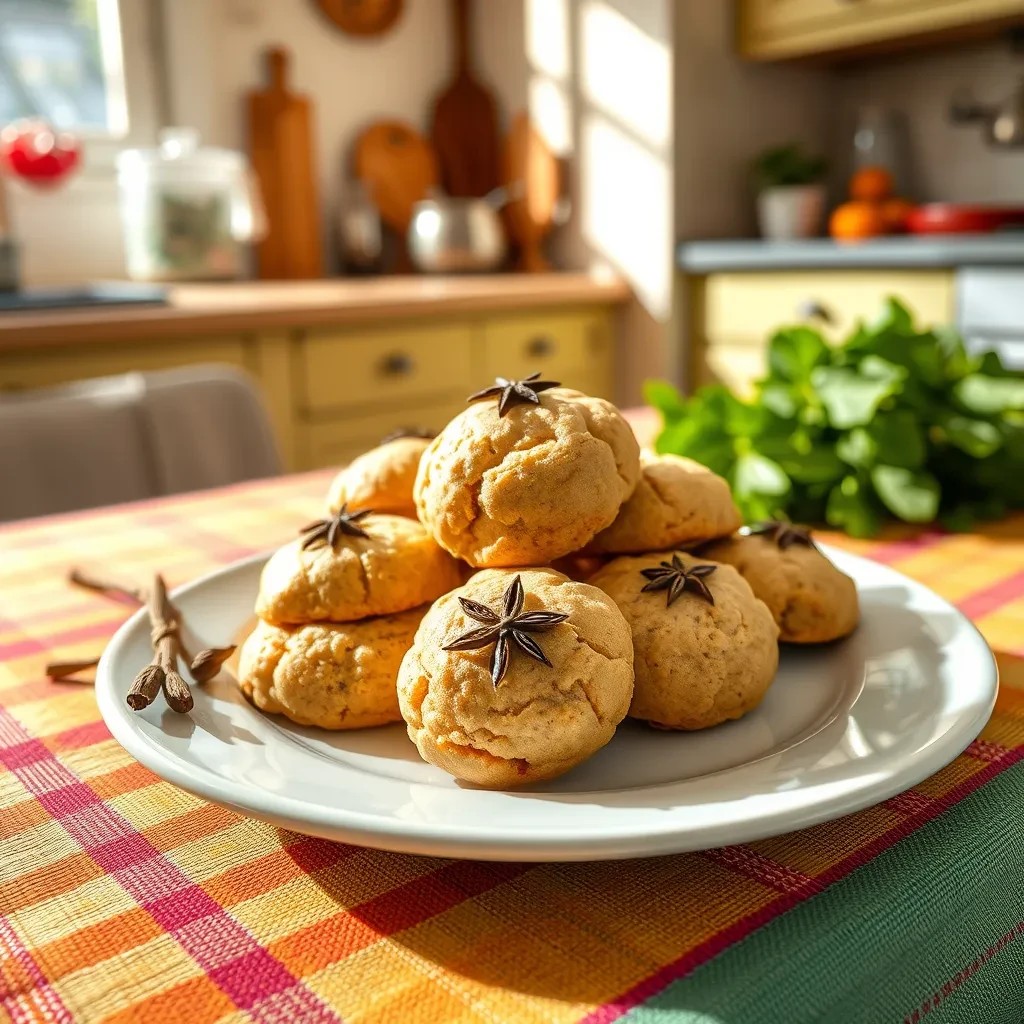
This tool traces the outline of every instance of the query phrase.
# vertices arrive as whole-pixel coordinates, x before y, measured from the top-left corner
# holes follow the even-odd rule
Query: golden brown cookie
[[[696,461],[671,454],[660,455],[644,450],[640,455],[641,475],[636,489],[624,505],[612,525],[600,533],[586,548],[587,553],[629,554],[691,547],[714,538],[731,534],[743,521],[734,502],[727,482]]]
[[[333,480],[328,493],[328,506],[331,512],[337,512],[344,504],[352,511],[367,509],[416,519],[416,510],[413,498],[413,487],[420,458],[430,443],[429,439],[421,437],[398,437],[364,453],[339,472]]]
[[[241,647],[238,679],[240,688],[261,711],[284,715],[296,723],[336,730],[371,727],[401,720],[396,691],[396,678],[401,660],[411,645],[426,606],[403,613],[341,624],[323,623],[292,627],[279,627],[260,621]]]
[[[781,640],[796,643],[823,643],[846,636],[856,628],[859,620],[859,604],[856,586],[852,579],[838,569],[817,547],[799,540],[787,543],[784,535],[770,531],[763,534],[734,537],[715,542],[701,550],[702,555],[734,566],[747,581],[756,595],[767,605],[779,627]],[[797,536],[808,534],[798,528]]]
[[[255,611],[260,617],[276,625],[302,624],[321,621],[344,622],[404,611],[433,600],[461,583],[459,565],[446,554],[416,521],[392,515],[369,514],[357,519],[356,528],[365,532],[366,537],[338,531],[333,546],[327,537],[295,541],[278,550],[264,566]]]
[[[475,566],[537,566],[579,550],[612,521],[636,484],[639,474],[639,449],[628,424],[611,403],[563,388],[540,392],[537,404],[517,404],[500,417],[496,398],[477,401],[452,420],[423,455],[414,489],[419,518],[442,547]]]
[[[690,730],[706,728],[744,715],[759,703],[775,675],[778,663],[777,627],[769,611],[734,568],[679,553],[616,558],[589,580],[614,599],[630,626],[634,645],[635,689],[629,715],[664,728]],[[694,573],[692,568],[703,565],[711,567]],[[714,601],[705,600],[704,588]]]
[[[466,781],[499,790],[560,775],[589,757],[608,742],[629,707],[632,691],[632,646],[627,625],[612,601],[593,587],[572,581],[551,569],[523,570],[485,570],[476,574],[465,586],[435,602],[422,621],[414,643],[402,663],[398,680],[399,703],[410,737],[425,760]],[[518,627],[526,639],[494,640],[493,617],[515,616],[515,579],[519,578],[523,596],[521,615],[534,616]],[[495,687],[492,681],[492,659],[498,646],[509,648],[504,675]],[[489,631],[477,649],[444,649],[463,640],[474,630]],[[546,628],[536,614],[544,611],[568,616]],[[520,645],[536,645],[548,665],[526,654]]]

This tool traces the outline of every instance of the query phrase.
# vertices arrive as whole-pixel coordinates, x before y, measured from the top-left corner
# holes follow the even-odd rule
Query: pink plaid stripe
[[[252,935],[166,858],[159,851],[48,751],[39,740],[32,740],[5,708],[0,707],[0,763],[14,773],[25,787],[80,846],[174,937],[239,1008],[249,1011],[254,1020],[268,1023],[280,1020],[281,1007],[286,1005],[294,1020],[328,1023],[340,1019],[309,989],[256,941]],[[216,950],[232,947],[238,955],[223,963]]]

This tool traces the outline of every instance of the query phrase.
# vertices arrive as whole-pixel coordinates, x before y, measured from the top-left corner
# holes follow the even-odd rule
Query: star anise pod
[[[358,525],[359,521],[373,512],[369,509],[361,510],[357,512],[347,512],[347,506],[343,504],[338,512],[331,517],[309,523],[299,531],[304,537],[301,547],[305,550],[321,542],[330,546],[333,550],[337,550],[337,543],[342,535],[366,538],[370,537],[363,528]]]
[[[642,592],[668,590],[667,606],[671,606],[686,590],[690,590],[713,605],[714,598],[704,579],[717,569],[716,564],[694,564],[688,569],[678,554],[673,554],[670,561],[663,561],[656,567],[641,570],[641,574],[649,581],[642,588]]]
[[[778,520],[767,520],[754,525],[741,527],[739,533],[744,536],[763,536],[773,540],[781,550],[785,550],[794,544],[798,544],[810,547],[816,546],[811,536],[811,532],[809,528]]]
[[[497,688],[508,668],[512,643],[530,657],[550,667],[551,663],[530,634],[547,631],[569,618],[568,614],[542,610],[523,613],[524,591],[520,576],[516,575],[503,594],[501,615],[480,603],[461,597],[459,601],[465,614],[483,625],[468,632],[442,647],[447,651],[462,651],[479,649],[494,644],[489,665],[493,687]]]
[[[559,382],[538,380],[541,373],[537,372],[522,380],[511,380],[501,377],[496,377],[494,385],[476,392],[468,397],[467,402],[471,402],[500,395],[498,407],[499,417],[503,417],[509,409],[518,404],[539,404],[539,392],[560,386]]]

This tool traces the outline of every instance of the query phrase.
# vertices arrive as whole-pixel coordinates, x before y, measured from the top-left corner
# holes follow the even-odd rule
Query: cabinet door
[[[859,47],[897,42],[931,34],[974,28],[989,22],[994,28],[1003,22],[1024,19],[1024,8],[1019,0],[739,0],[739,49],[748,58],[768,60],[854,50]]]
[[[922,326],[953,324],[955,299],[953,274],[949,271],[832,271],[806,272],[714,274],[694,283],[692,298],[693,319],[690,340],[690,379],[693,386],[717,380],[743,392],[764,372],[764,351],[770,334],[780,326],[812,321],[829,338],[839,338],[850,332],[858,320],[869,320],[878,315],[887,296],[894,296],[907,305]]]
[[[73,381],[132,372],[143,372],[203,363],[222,363],[245,368],[247,364],[246,342],[240,337],[204,339],[169,339],[159,342],[122,343],[106,345],[83,344],[72,347],[56,348],[43,347],[35,350],[0,353],[0,391],[17,391],[66,383]]]

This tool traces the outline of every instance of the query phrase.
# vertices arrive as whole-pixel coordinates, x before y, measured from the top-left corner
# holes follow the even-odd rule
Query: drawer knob
[[[537,336],[529,341],[527,345],[527,352],[530,357],[546,357],[553,354],[556,346],[553,340],[545,336]]]
[[[836,322],[835,317],[826,306],[819,301],[812,299],[807,299],[798,306],[797,314],[801,319],[808,320],[818,320],[826,324],[831,325]]]
[[[403,353],[391,353],[382,359],[380,365],[383,374],[390,377],[396,377],[407,376],[413,372],[416,364],[410,355]]]

